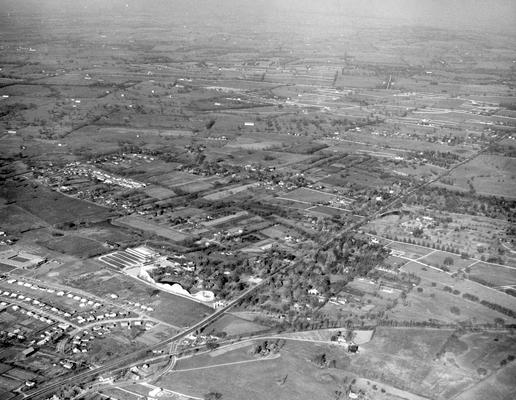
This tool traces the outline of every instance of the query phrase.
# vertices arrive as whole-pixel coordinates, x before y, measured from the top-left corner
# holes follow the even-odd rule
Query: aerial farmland
[[[122,1],[0,0],[0,398],[8,400],[187,399],[469,400],[513,398],[516,349],[516,47],[516,7],[510,1],[456,2],[388,0],[321,0]]]

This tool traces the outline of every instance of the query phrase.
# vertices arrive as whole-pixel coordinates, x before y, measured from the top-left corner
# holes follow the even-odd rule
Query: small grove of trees
[[[460,310],[457,306],[453,306],[450,308],[450,312],[455,315],[460,315]]]
[[[452,266],[454,263],[454,261],[452,257],[448,256],[444,259],[443,264],[446,266]]]
[[[321,353],[314,356],[311,360],[314,364],[321,368],[336,368],[336,360],[334,359],[328,359],[326,354],[325,353]]]
[[[274,341],[269,340],[265,340],[255,345],[252,351],[254,355],[267,355],[271,353],[278,353],[283,346],[284,346],[285,342],[286,341],[278,339]]]
[[[222,394],[218,392],[209,392],[203,396],[204,398],[204,400],[218,400],[223,398]]]
[[[471,301],[478,302],[479,300],[480,299],[476,296],[469,293],[464,293],[462,296],[463,298]]]

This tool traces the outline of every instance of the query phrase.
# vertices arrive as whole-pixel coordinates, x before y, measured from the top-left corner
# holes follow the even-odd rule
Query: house
[[[34,347],[30,347],[22,351],[22,355],[25,357],[28,357],[33,354],[37,351]]]
[[[149,394],[150,397],[157,397],[162,395],[163,394],[163,390],[160,388],[156,387],[150,391]]]
[[[320,294],[318,290],[314,288],[308,290],[308,294],[318,296]]]
[[[354,353],[358,352],[358,350],[359,346],[356,344],[353,343],[349,344],[348,348],[348,352],[350,352]]]

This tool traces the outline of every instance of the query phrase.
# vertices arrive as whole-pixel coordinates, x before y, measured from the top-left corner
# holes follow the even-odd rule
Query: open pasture
[[[389,319],[400,321],[416,321],[420,322],[435,321],[442,323],[457,323],[463,321],[469,321],[473,323],[488,323],[492,324],[496,318],[501,318],[508,323],[516,321],[503,314],[494,311],[475,302],[467,301],[462,297],[462,293],[458,295],[442,291],[443,285],[432,286],[432,282],[423,280],[418,287],[409,292],[405,300],[400,302],[391,310],[387,314]]]
[[[106,220],[112,214],[109,210],[103,207],[91,203],[66,196],[43,186],[27,182],[23,183],[19,183],[7,182],[0,189],[0,196],[4,197],[8,200],[14,202],[20,207],[50,224],[55,224],[75,221],[76,222],[84,221],[97,222]]]
[[[208,356],[203,356],[199,363],[195,362],[195,358],[180,360],[178,364],[179,369],[170,374],[165,375],[157,382],[161,387],[168,388],[193,396],[201,397],[211,391],[221,392],[224,399],[237,400],[245,399],[250,400],[258,400],[263,399],[263,394],[267,392],[267,397],[280,400],[294,399],[305,400],[311,400],[317,398],[333,398],[335,390],[339,388],[344,372],[337,369],[326,369],[322,370],[308,360],[319,354],[330,350],[327,346],[320,346],[305,342],[302,346],[287,341],[286,345],[281,349],[279,358],[255,358],[247,353],[250,348],[240,348],[208,360]],[[207,362],[214,367],[194,369],[205,366]],[[339,356],[333,352],[330,357],[334,358]],[[226,378],[231,375],[230,381]],[[224,385],[219,384],[223,381]],[[216,366],[220,364],[229,364]]]
[[[516,268],[505,266],[499,266],[482,262],[478,262],[471,265],[468,269],[468,276],[473,279],[491,286],[498,287],[516,285]]]
[[[410,244],[406,243],[396,242],[392,242],[387,245],[391,250],[391,254],[394,256],[400,256],[415,259],[426,256],[433,251],[432,249],[420,246]],[[386,218],[392,218],[391,216]]]
[[[516,386],[514,383],[514,376],[516,376],[516,364],[513,362],[504,368],[497,371],[482,381],[466,390],[456,397],[457,400],[482,400],[487,399],[512,400],[516,390]]]
[[[315,206],[307,209],[307,211],[309,211],[312,213],[331,217],[344,214],[346,211],[340,208],[324,206]]]
[[[440,268],[446,266],[452,271],[465,268],[475,262],[470,259],[464,258],[455,254],[450,253],[441,251],[433,251],[426,256],[419,259],[419,261],[432,266]],[[452,264],[446,265],[445,260],[450,263],[450,260]]]
[[[43,221],[19,207],[13,204],[11,204],[0,208],[0,230],[8,232],[22,232],[37,229],[46,226],[46,225]]]
[[[511,310],[516,310],[516,298],[489,287],[480,284],[471,280],[455,278],[448,273],[425,266],[417,262],[412,261],[403,266],[402,270],[406,272],[415,274],[425,281],[434,282],[442,287],[447,286],[451,287],[453,290],[457,290],[459,295],[466,293],[477,296],[480,301],[485,300],[499,305]]]
[[[299,188],[285,194],[281,197],[289,200],[296,201],[304,203],[324,203],[332,201],[337,199],[336,195],[312,189],[306,188]]]
[[[55,238],[40,244],[50,249],[64,254],[68,254],[83,258],[88,258],[93,257],[107,251],[107,248],[100,243],[94,240],[74,235],[66,235],[66,236]]]
[[[231,314],[227,314],[215,322],[206,327],[203,332],[207,334],[211,333],[215,335],[219,333],[224,332],[229,336],[243,335],[256,333],[261,331],[265,331],[269,329],[268,327],[254,322],[243,319]]]
[[[153,234],[177,242],[182,241],[188,237],[180,232],[166,226],[160,225],[153,222],[149,221],[144,218],[137,216],[127,216],[125,217],[119,218],[113,221],[113,223],[125,227],[145,232],[149,234]]]
[[[193,183],[202,182],[208,179],[208,178],[181,171],[173,171],[167,173],[154,176],[148,179],[154,183],[172,189],[175,187]]]
[[[452,172],[449,178],[453,181],[453,186],[463,189],[468,189],[472,186],[478,194],[500,196],[511,198],[516,198],[516,159],[514,158],[495,155],[481,155],[467,163],[460,166]]]
[[[362,346],[357,357],[352,360],[350,370],[354,373],[365,378],[377,380],[400,389],[426,397],[437,394],[441,398],[450,398],[453,392],[459,392],[474,381],[470,376],[469,372],[453,365],[445,365],[440,361],[436,359],[436,355],[446,342],[453,331],[452,330],[405,328],[378,328],[372,341]]]
[[[176,195],[174,191],[167,188],[155,185],[151,185],[146,187],[143,190],[145,194],[156,199],[161,200],[167,199]]]

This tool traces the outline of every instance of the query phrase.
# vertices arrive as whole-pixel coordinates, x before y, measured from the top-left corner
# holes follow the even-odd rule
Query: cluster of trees
[[[508,316],[512,318],[516,318],[516,311],[500,305],[495,303],[490,302],[486,300],[481,300],[480,303],[481,304],[491,309],[501,313]]]
[[[259,355],[264,356],[268,355],[272,353],[278,353],[285,344],[285,340],[281,339],[274,340],[265,340],[256,344],[251,351],[255,355]]]
[[[516,208],[516,201],[492,196],[484,196],[477,194],[452,191],[445,188],[425,186],[419,191],[408,197],[405,201],[407,205],[422,205],[436,210],[464,214],[485,216],[491,218],[508,219],[512,216],[514,208]]]
[[[323,265],[325,270],[332,274],[342,274],[346,276],[351,280],[356,276],[365,276],[378,265],[382,264],[385,259],[389,256],[388,250],[380,244],[372,243],[368,240],[351,234],[347,234],[339,238],[329,251],[316,253],[316,258]]]
[[[275,275],[261,291],[255,294],[246,301],[250,305],[275,313],[284,315],[286,321],[295,329],[303,329],[332,326],[332,321],[337,317],[326,315],[320,312],[321,308],[330,298],[340,292],[345,285],[357,276],[365,276],[388,257],[388,252],[381,245],[372,243],[365,238],[350,234],[344,236],[335,242],[333,246],[326,250],[315,249],[307,251],[307,255]],[[331,274],[338,274],[340,279],[339,284],[332,284],[330,278]]]
[[[257,266],[252,259],[242,259],[238,257],[221,257],[219,253],[209,251],[205,252],[195,252],[189,255],[189,259],[194,261],[195,268],[194,272],[171,268],[172,267],[154,269],[149,272],[154,280],[164,283],[179,283],[184,288],[189,291],[196,287],[201,281],[203,289],[211,290],[220,298],[225,299],[233,296],[247,287],[247,283],[241,277],[255,273]]]
[[[336,368],[337,363],[336,359],[328,358],[327,354],[325,353],[321,353],[316,355],[311,359],[311,362],[321,368]]]
[[[426,150],[422,152],[412,152],[409,156],[414,159],[419,160],[439,166],[447,169],[460,160],[460,158],[457,154],[449,152],[443,152],[432,150]]]

